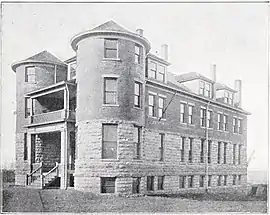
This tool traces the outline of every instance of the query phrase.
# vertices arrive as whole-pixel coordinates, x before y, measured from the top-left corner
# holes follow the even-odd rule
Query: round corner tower
[[[95,193],[109,193],[128,194],[132,193],[132,178],[140,176],[138,165],[140,165],[140,159],[137,159],[142,150],[135,143],[141,140],[135,140],[144,125],[144,99],[145,77],[145,58],[150,49],[150,43],[142,35],[142,30],[138,30],[136,34],[125,29],[112,21],[110,21],[100,26],[75,36],[71,42],[72,48],[77,52],[77,70],[76,74],[77,90],[77,106],[76,115],[77,137],[77,152],[75,164],[75,189],[82,190],[88,190]]]
[[[15,181],[16,185],[25,185],[26,181],[26,174],[30,172],[31,166],[35,161],[32,161],[33,157],[31,154],[30,146],[31,138],[28,132],[27,126],[30,121],[30,117],[32,109],[30,106],[32,105],[28,93],[32,92],[39,89],[44,88],[61,81],[66,80],[67,74],[67,66],[47,51],[44,51],[37,54],[22,61],[17,62],[12,65],[12,69],[16,74],[16,143],[15,147],[16,151],[16,166]]]

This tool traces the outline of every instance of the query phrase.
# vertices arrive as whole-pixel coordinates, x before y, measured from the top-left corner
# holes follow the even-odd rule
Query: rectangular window
[[[179,187],[180,189],[183,188],[181,189],[185,188],[186,176],[179,176]]]
[[[241,145],[239,143],[238,150],[238,164],[241,164]]]
[[[117,125],[105,124],[103,124],[102,127],[102,159],[117,159]]]
[[[207,126],[208,128],[212,127],[212,111],[209,111],[208,109],[207,114]]]
[[[140,154],[141,146],[141,127],[135,126],[134,127],[134,134],[135,150],[135,159],[140,159],[141,157],[141,152]]]
[[[220,164],[221,162],[221,144],[223,143],[219,142],[218,141],[218,146],[217,159],[217,163]]]
[[[180,145],[181,149],[180,148],[181,152],[181,162],[184,162],[185,158],[184,160],[185,148],[185,137],[181,137],[181,147]]]
[[[164,176],[158,176],[158,190],[164,190]]]
[[[237,122],[238,128],[238,133],[241,134],[242,134],[242,120],[240,119],[238,119],[238,124]]]
[[[165,80],[165,67],[161,65],[158,65],[157,80],[164,82]]]
[[[218,128],[216,129],[221,130],[222,130],[221,123],[221,119],[222,115],[219,113],[218,114]]]
[[[241,175],[238,175],[238,184],[241,185]]]
[[[237,127],[238,129],[237,124],[237,119],[235,118],[233,118],[233,133],[237,133]]]
[[[163,161],[164,159],[164,138],[165,134],[160,134],[160,161]]]
[[[114,177],[102,177],[101,180],[101,193],[115,193],[115,182],[116,178]]]
[[[149,116],[155,116],[155,96],[150,94],[149,93],[149,98],[148,105],[149,103],[148,108],[149,112]]]
[[[224,186],[227,186],[227,175],[224,175]]]
[[[30,117],[31,107],[31,101],[29,97],[26,97],[25,100],[25,117],[26,119],[29,115]]]
[[[200,187],[204,187],[204,183],[205,177],[204,175],[201,175],[199,181],[199,183]]]
[[[137,44],[135,44],[135,63],[140,64],[141,64],[141,46]]]
[[[188,153],[189,157],[188,159],[190,164],[191,162],[192,164],[192,155],[193,157],[192,152],[192,147],[193,143],[192,145],[193,141],[193,138],[189,138],[189,155]]]
[[[148,73],[148,77],[151,78],[156,79],[157,77],[157,64],[151,61],[150,61],[148,65],[149,65]]]
[[[200,113],[200,123],[201,127],[205,127],[205,121],[206,113],[206,109],[201,108]]]
[[[210,140],[208,140],[208,153],[207,151],[208,156],[207,156],[208,158],[208,162],[210,165],[211,161],[211,155],[212,145],[212,141]]]
[[[205,83],[202,81],[200,81],[199,93],[200,95],[204,95],[205,93]]]
[[[233,144],[233,163],[235,166],[236,162],[236,144]]]
[[[212,180],[212,175],[209,175],[208,178],[208,187],[212,187],[211,186],[212,182],[211,184]]]
[[[185,122],[185,104],[184,103],[180,103],[180,122],[183,123]]]
[[[117,78],[113,78],[109,77],[111,78],[104,78],[104,104],[116,104],[117,90]]]
[[[205,140],[203,139],[201,139],[201,145],[200,158],[200,162],[203,163],[204,163],[204,144]]]
[[[237,179],[236,175],[233,175],[232,185],[236,185],[236,177]]]
[[[158,110],[158,117],[161,118],[165,118],[165,114],[164,110],[165,106],[165,98],[159,97]]]
[[[27,133],[24,133],[24,160],[27,160],[28,154],[27,138]]]
[[[147,191],[153,191],[154,189],[154,176],[147,176]]]
[[[193,124],[193,106],[189,105],[188,108],[188,122],[189,124]]]
[[[116,39],[105,39],[104,42],[104,57],[106,58],[117,59],[118,57],[118,40]]]
[[[211,93],[212,95],[211,90],[211,84],[207,83],[205,85],[205,96],[209,98],[211,98]]]
[[[135,194],[141,193],[140,192],[140,184],[141,178],[139,177],[133,177],[132,189],[132,193]]]
[[[226,164],[227,162],[226,163],[227,159],[227,144],[228,143],[224,142],[224,149],[223,154],[224,152],[223,158],[224,156],[224,162],[222,163]]]
[[[222,176],[220,174],[218,177],[217,186],[221,186],[221,182]]]
[[[35,71],[35,67],[26,67],[25,70],[25,82],[31,83],[35,83],[36,82],[35,78],[36,79],[35,75],[36,77]]]
[[[134,87],[134,106],[137,107],[141,107],[141,88],[142,84],[138,82],[135,82]]]
[[[228,131],[228,116],[227,115],[223,115],[223,129],[226,131]]]
[[[192,175],[190,176],[188,176],[188,187],[191,188],[193,187],[193,182],[194,176]]]

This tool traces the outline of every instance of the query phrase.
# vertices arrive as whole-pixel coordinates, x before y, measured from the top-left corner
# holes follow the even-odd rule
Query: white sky
[[[170,71],[178,74],[195,71],[210,77],[210,63],[217,63],[217,81],[221,82],[233,87],[235,79],[242,79],[243,85],[243,108],[253,114],[248,117],[248,155],[255,149],[256,151],[249,168],[256,170],[268,170],[268,142],[267,138],[268,132],[267,126],[268,88],[267,53],[268,49],[267,36],[267,17],[268,9],[266,4],[214,4],[185,4],[175,3],[171,4],[135,3],[121,3],[113,4],[103,3],[63,4],[50,3],[42,4],[32,3],[26,4],[4,3],[3,10],[2,28],[3,32],[2,48],[3,54],[2,63],[2,135],[2,161],[6,163],[13,162],[15,158],[15,110],[16,95],[15,74],[11,69],[12,63],[29,57],[41,51],[46,50],[63,60],[75,55],[70,46],[70,39],[79,32],[90,29],[112,19],[121,25],[133,31],[137,28],[143,28],[145,37],[151,42],[153,52],[159,49],[161,44],[167,43],[169,47]]]

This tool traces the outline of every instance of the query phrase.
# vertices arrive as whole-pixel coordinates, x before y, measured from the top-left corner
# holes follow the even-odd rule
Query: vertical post
[[[207,104],[206,110],[206,114],[205,121],[206,119],[205,127],[206,131],[205,129],[206,135],[206,150],[205,154],[206,152],[205,161],[205,169],[206,175],[205,177],[206,181],[205,186],[206,184],[206,192],[208,192],[208,173],[209,175],[208,170],[208,149],[209,151],[208,146],[208,128],[207,123],[208,119],[207,116],[208,118],[208,113],[210,101]],[[210,123],[211,123],[210,121],[209,125],[210,127]]]
[[[41,166],[40,170],[41,184],[41,189],[43,189],[44,180],[42,168],[43,167],[43,163],[41,160],[40,164]]]
[[[67,185],[67,152],[67,124],[65,124],[65,128],[61,131],[61,168],[60,175],[61,179],[60,186],[61,189],[66,189]]]

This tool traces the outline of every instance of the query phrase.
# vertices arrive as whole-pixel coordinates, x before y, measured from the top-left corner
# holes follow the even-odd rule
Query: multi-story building
[[[162,45],[161,56],[149,53],[151,47],[149,42],[143,35],[143,30],[138,29],[136,33],[128,31],[111,20],[91,30],[77,35],[72,39],[71,46],[77,55],[63,62],[45,51],[12,65],[12,69],[16,72],[17,87],[16,160],[16,184],[42,188],[54,185],[64,189],[68,187],[99,193],[135,194],[194,192],[218,192],[245,191],[247,176],[247,117],[248,113],[241,108],[241,80],[235,80],[235,89],[216,82],[214,66],[212,80],[198,73],[191,73],[176,75],[168,71],[168,45]]]

